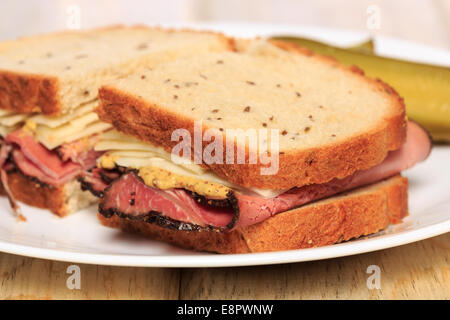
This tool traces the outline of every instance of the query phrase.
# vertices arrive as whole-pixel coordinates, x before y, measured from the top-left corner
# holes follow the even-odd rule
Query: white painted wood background
[[[343,28],[362,31],[367,30],[368,6],[373,5],[379,6],[381,19],[380,27],[376,33],[398,37],[442,48],[450,49],[450,0],[285,0],[94,0],[0,0],[0,39],[10,39],[18,36],[63,29],[67,26],[69,5],[77,5],[81,10],[81,26],[86,28],[114,23],[144,23],[151,24],[172,22],[221,21],[274,22],[278,23],[312,25],[335,28]]]

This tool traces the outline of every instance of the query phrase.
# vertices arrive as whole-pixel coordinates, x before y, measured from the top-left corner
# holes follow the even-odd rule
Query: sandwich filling
[[[1,140],[0,167],[2,171],[1,181],[13,207],[17,209],[13,195],[8,188],[7,173],[15,171],[20,173],[39,185],[46,187],[58,187],[74,179],[84,171],[91,170],[96,164],[96,160],[103,153],[93,150],[94,145],[99,139],[99,133],[110,128],[110,125],[99,121],[98,117],[94,110],[96,102],[90,102],[77,107],[71,113],[53,117],[36,114],[19,114],[4,110],[0,110],[0,132]]]
[[[155,150],[145,152],[153,152],[153,158],[136,157],[137,152],[132,151],[136,146],[128,146],[129,154],[122,150],[108,150],[99,161],[99,167],[81,177],[83,186],[102,198],[99,208],[100,213],[107,217],[114,215],[128,219],[144,221],[179,230],[199,230],[203,229],[223,231],[247,226],[261,222],[275,215],[327,197],[377,182],[395,175],[421,161],[427,157],[431,149],[431,143],[427,133],[419,125],[408,121],[407,138],[405,144],[398,150],[390,152],[382,163],[367,170],[361,171],[342,179],[335,179],[323,184],[315,184],[292,188],[288,190],[250,190],[231,185],[221,178],[209,172],[193,172],[197,169],[181,168],[165,159],[155,156]],[[111,140],[100,144],[95,148],[102,149],[108,146],[118,148],[119,144],[111,144]],[[143,143],[132,139],[131,143]],[[171,165],[164,165],[167,161]],[[160,151],[159,156],[164,154]]]

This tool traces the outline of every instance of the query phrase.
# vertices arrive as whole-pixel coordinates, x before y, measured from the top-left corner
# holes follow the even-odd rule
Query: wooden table
[[[450,299],[450,232],[440,236],[403,246],[365,254],[328,260],[292,264],[238,268],[185,269],[141,268],[79,265],[81,272],[81,290],[69,290],[65,284],[69,276],[66,272],[70,263],[43,260],[0,253],[0,299],[404,299]],[[368,290],[366,283],[369,276],[366,272],[368,265],[378,265],[381,270],[381,289]]]

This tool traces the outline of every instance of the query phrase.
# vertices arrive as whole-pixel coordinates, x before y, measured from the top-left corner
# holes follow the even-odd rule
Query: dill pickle
[[[365,50],[356,50],[358,46],[348,49],[343,49],[307,39],[288,37],[277,37],[273,39],[294,42],[320,54],[328,55],[347,65],[358,65],[369,77],[379,78],[391,85],[405,100],[407,116],[423,125],[431,134],[435,141],[445,141],[450,142],[450,68],[424,64],[377,56]]]
[[[374,52],[374,43],[372,39],[370,39],[366,41],[352,46],[345,49],[364,53],[368,53],[370,54]]]

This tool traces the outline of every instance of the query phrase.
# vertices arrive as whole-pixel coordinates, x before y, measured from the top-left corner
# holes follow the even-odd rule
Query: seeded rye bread
[[[231,49],[233,45],[230,39],[220,34],[182,30],[171,30],[141,26],[124,27],[118,26],[86,31],[70,31],[23,38],[16,41],[9,41],[6,45],[0,46],[0,108],[22,112],[38,112],[47,115],[55,115],[67,112],[83,103],[96,99],[99,86],[111,80],[126,76],[141,68],[149,68],[165,61],[169,61],[183,55],[207,51],[221,51]]]
[[[47,115],[56,115],[69,112],[73,108],[83,103],[96,99],[99,86],[111,80],[126,76],[141,67],[149,68],[183,55],[193,54],[204,51],[233,50],[233,41],[220,34],[183,30],[171,30],[141,26],[127,27],[118,26],[107,28],[73,32],[63,32],[24,38],[14,41],[0,43],[0,108],[24,113],[37,112]],[[97,201],[88,191],[81,191],[79,181],[73,181],[57,187],[35,183],[20,173],[8,173],[8,180],[11,191],[16,199],[32,206],[48,209],[61,217],[81,209]]]
[[[105,218],[102,214],[97,215],[103,225],[121,229],[126,232],[139,233],[152,239],[171,243],[184,248],[205,251],[221,253],[242,253],[276,251],[289,250],[323,246],[341,242],[380,231],[392,223],[399,223],[407,214],[407,194],[408,184],[407,179],[398,175],[381,182],[320,201],[276,215],[260,223],[229,232],[214,232],[202,231],[194,232],[174,230],[146,222],[123,219],[115,215],[110,218]]]
[[[97,111],[101,119],[112,124],[118,130],[170,150],[177,142],[171,142],[171,135],[174,129],[185,128],[193,134],[193,121],[202,119],[205,131],[208,127],[220,130],[236,128],[279,129],[280,135],[279,172],[275,175],[260,175],[261,164],[214,164],[208,165],[215,173],[238,185],[268,189],[283,189],[314,183],[323,183],[335,178],[341,178],[350,175],[356,171],[369,168],[382,162],[390,150],[398,149],[404,142],[406,132],[405,109],[403,101],[395,91],[383,82],[365,77],[362,71],[355,67],[344,67],[331,58],[318,55],[297,46],[281,42],[257,40],[243,41],[237,40],[238,52],[230,52],[203,54],[161,65],[151,70],[141,70],[137,74],[102,87],[99,92],[101,104]]]

